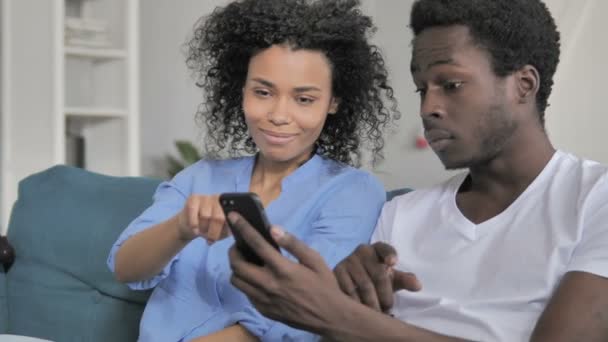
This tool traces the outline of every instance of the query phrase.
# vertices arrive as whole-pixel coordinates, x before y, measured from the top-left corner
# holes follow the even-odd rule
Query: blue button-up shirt
[[[140,326],[140,341],[186,341],[195,337],[207,335],[237,323],[264,341],[311,341],[319,339],[315,335],[289,327],[281,323],[265,318],[255,309],[242,292],[232,286],[230,282],[231,272],[228,259],[228,250],[235,240],[230,237],[210,245],[202,238],[195,239],[170,261],[160,274],[150,279],[128,284],[133,289],[141,290],[154,288],[144,312]],[[265,208],[267,216],[272,224],[280,225],[320,253],[331,268],[350,253],[359,244],[369,240],[385,198],[385,193],[380,182],[369,173],[339,164],[334,161],[316,155],[283,180],[281,194]],[[154,196],[154,203],[128,226],[111,249],[108,264],[113,272],[115,254],[124,241],[139,232],[174,216],[181,210],[190,194],[215,194],[225,192],[248,192],[254,163],[253,156],[219,161],[200,161],[182,171],[170,181],[160,184]]]

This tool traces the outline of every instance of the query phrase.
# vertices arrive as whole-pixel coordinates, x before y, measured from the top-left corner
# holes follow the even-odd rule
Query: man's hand
[[[393,305],[393,292],[400,290],[418,291],[422,286],[414,274],[400,271],[393,269],[397,262],[397,254],[393,247],[385,243],[378,242],[372,245],[361,245],[349,256],[337,265],[334,272],[342,291],[354,299],[378,311],[387,312]]]
[[[271,233],[277,243],[299,260],[299,263],[287,259],[275,249],[244,219],[235,212],[231,212],[228,217],[235,229],[264,262],[264,266],[258,266],[246,261],[234,245],[228,252],[233,273],[231,283],[246,294],[257,309],[265,316],[283,322],[296,328],[312,331],[321,335],[324,330],[341,311],[343,301],[350,301],[340,289],[334,275],[319,254],[291,235],[276,227],[272,227]]]
[[[339,341],[461,341],[456,339],[415,327],[373,310],[352,300],[342,292],[333,274],[319,254],[289,234],[273,226],[271,233],[278,244],[298,259],[299,263],[291,261],[283,256],[275,249],[237,213],[232,212],[227,216],[234,228],[265,263],[264,267],[247,262],[234,245],[229,252],[230,262],[233,272],[231,280],[233,285],[243,291],[258,310],[267,317],[287,324],[295,328],[306,330]],[[396,286],[390,285],[390,289],[404,288],[413,290],[421,288],[417,280],[412,274],[394,271]],[[383,254],[383,247],[377,252],[376,245],[363,247],[349,257],[350,261],[366,262],[374,259],[360,256],[371,252]],[[375,262],[370,262],[368,266],[387,263],[385,270],[393,266],[396,261],[375,256]],[[389,246],[388,253],[380,256],[395,255],[393,248]]]

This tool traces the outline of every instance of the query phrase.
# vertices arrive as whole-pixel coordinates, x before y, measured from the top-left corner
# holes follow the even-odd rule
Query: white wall
[[[570,151],[578,155],[608,164],[608,111],[605,104],[607,87],[605,83],[608,78],[608,40],[605,35],[608,24],[605,19],[608,8],[608,2],[604,0],[553,0],[548,3],[556,16],[559,25],[562,29],[563,47],[560,65],[555,80],[556,84],[550,101],[551,105],[546,113],[548,133],[557,147]]]
[[[419,187],[436,183],[446,178],[449,174],[443,167],[430,148],[421,150],[415,148],[415,139],[421,132],[421,124],[419,114],[419,98],[416,93],[410,74],[411,47],[410,43],[412,36],[408,27],[410,9],[413,0],[364,0],[364,4],[371,10],[367,11],[372,15],[378,28],[374,41],[381,49],[385,57],[392,83],[402,116],[395,131],[387,137],[387,143],[385,149],[385,161],[372,170],[383,182],[388,190],[399,187]]]
[[[194,114],[202,95],[194,86],[185,66],[180,47],[189,33],[195,20],[227,0],[184,0],[173,2],[162,0],[142,0],[142,159],[144,174],[157,175],[164,173],[159,163],[167,153],[175,153],[171,142],[182,137],[200,142],[199,131],[194,122]],[[557,20],[565,40],[562,62],[559,68],[550,109],[547,114],[547,127],[555,145],[584,156],[608,163],[608,148],[602,147],[606,142],[604,130],[608,123],[608,117],[601,102],[603,81],[608,75],[608,65],[604,62],[608,56],[608,41],[598,38],[598,33],[606,30],[602,14],[608,12],[608,2],[601,0],[548,0],[548,4]],[[412,0],[363,0],[363,9],[374,17],[378,30],[374,40],[384,52],[402,114],[402,118],[393,135],[389,136],[385,152],[386,160],[374,170],[388,189],[403,186],[418,187],[435,183],[449,176],[430,149],[418,150],[414,148],[415,137],[420,131],[420,121],[418,115],[419,99],[415,94],[409,71],[411,35],[407,26]]]
[[[219,0],[182,0],[176,1],[156,0],[141,1],[141,107],[142,171],[143,175],[163,176],[165,172],[164,159],[168,153],[176,154],[172,141],[179,139],[184,139],[200,142],[199,129],[195,126],[194,116],[197,106],[202,100],[202,94],[195,85],[185,65],[185,57],[182,46],[197,19],[225,1]]]

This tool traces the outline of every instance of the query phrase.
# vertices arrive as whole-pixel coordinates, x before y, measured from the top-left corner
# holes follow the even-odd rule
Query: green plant
[[[171,178],[175,176],[179,172],[188,166],[196,162],[201,159],[201,154],[197,149],[191,142],[183,140],[176,140],[175,145],[179,154],[179,159],[172,156],[167,156],[168,168],[168,172]]]

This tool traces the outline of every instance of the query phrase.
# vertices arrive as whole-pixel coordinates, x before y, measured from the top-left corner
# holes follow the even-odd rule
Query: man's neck
[[[456,199],[457,205],[465,216],[474,223],[479,223],[495,216],[510,206],[528,187],[544,169],[556,151],[545,134],[545,132],[514,137],[514,141],[502,151],[499,156],[486,163],[473,166],[469,169],[470,173],[460,189]]]
[[[468,190],[480,192],[491,192],[493,188],[499,187],[503,187],[515,189],[521,188],[525,189],[540,174],[552,157],[555,151],[546,134],[544,132],[537,134],[531,134],[515,137],[514,141],[504,148],[497,157],[486,163],[475,165],[469,168],[470,174],[470,186]]]

